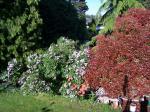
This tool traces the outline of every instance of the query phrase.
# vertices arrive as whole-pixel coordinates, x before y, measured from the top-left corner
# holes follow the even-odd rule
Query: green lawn
[[[59,96],[51,96],[44,94],[43,94],[36,96],[23,96],[15,93],[0,93],[0,112],[119,112],[121,111],[114,110],[107,105],[95,104],[91,101],[84,100],[82,101],[70,99]]]

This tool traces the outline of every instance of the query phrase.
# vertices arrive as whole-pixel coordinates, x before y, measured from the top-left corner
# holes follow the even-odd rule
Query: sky
[[[101,1],[100,3],[101,0],[86,0],[89,10],[86,12],[86,14],[91,15],[96,15],[97,12],[101,4]]]

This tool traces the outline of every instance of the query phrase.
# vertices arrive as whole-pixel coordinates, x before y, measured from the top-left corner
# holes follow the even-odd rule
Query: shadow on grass
[[[53,112],[53,109],[49,109],[48,107],[43,107],[42,110],[42,112]]]
[[[49,107],[43,107],[42,110],[42,112],[54,112],[54,110],[52,109],[47,108]],[[54,103],[55,105],[55,102],[51,102],[50,105],[51,107]]]

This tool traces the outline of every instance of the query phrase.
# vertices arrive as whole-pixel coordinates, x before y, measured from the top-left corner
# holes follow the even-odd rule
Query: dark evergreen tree
[[[40,3],[40,14],[43,20],[43,26],[42,31],[43,37],[43,41],[45,45],[49,45],[52,42],[56,41],[60,36],[64,36],[68,37],[72,39],[78,40],[81,34],[83,33],[80,32],[85,28],[79,28],[80,22],[77,12],[73,5],[69,2],[65,0],[56,0],[58,1],[50,0],[42,0]]]
[[[79,22],[78,30],[79,28],[80,30],[80,36],[79,34],[80,39],[83,39],[83,37],[87,37],[86,33],[87,35],[86,24],[86,18],[85,13],[88,9],[88,5],[87,7],[86,2],[85,0],[70,0],[71,4],[72,3],[76,10],[78,14]]]
[[[38,9],[38,4],[39,0],[1,0],[0,3],[0,8],[1,6],[0,13],[0,56],[0,71],[7,63],[7,61],[15,57],[19,59],[21,59],[21,58],[26,51],[33,50],[37,48],[39,46],[38,43],[41,38],[40,27],[42,23],[42,19],[39,16]]]

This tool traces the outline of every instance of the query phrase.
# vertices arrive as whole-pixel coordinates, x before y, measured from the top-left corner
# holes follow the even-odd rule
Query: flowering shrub
[[[149,10],[141,9],[130,9],[127,13],[117,18],[115,27],[115,31],[111,35],[107,36],[97,36],[97,44],[90,52],[90,60],[87,68],[86,73],[84,76],[85,81],[93,88],[95,89],[101,87],[105,89],[108,95],[108,96],[115,97],[120,96],[118,95],[126,96],[131,98],[139,96],[146,94],[150,94],[150,89],[149,91],[150,85],[150,45],[149,47],[150,39],[150,12]]]
[[[24,94],[32,93],[33,94],[40,92],[49,92],[50,90],[50,82],[46,82],[43,78],[42,80],[42,77],[40,77],[39,65],[41,64],[43,58],[47,57],[46,56],[44,53],[43,51],[43,53],[39,52],[31,54],[27,57],[27,72],[26,70],[20,78],[18,82],[21,86],[21,90],[25,93]]]
[[[66,80],[65,80],[63,85],[60,90],[63,95],[71,97],[77,97],[78,95],[82,96],[84,95],[86,90],[87,90],[88,86],[85,82],[84,84],[82,78],[85,73],[85,69],[87,65],[88,59],[88,53],[89,49],[87,48],[85,48],[81,50],[75,50],[71,55],[70,53],[69,58],[65,67],[64,72],[66,74],[65,76]]]
[[[49,47],[48,51],[39,51],[28,56],[27,59],[27,70],[22,76],[19,81],[19,83],[21,86],[21,90],[25,93],[31,93],[46,92],[50,92],[56,94],[58,94],[60,88],[62,84],[62,82],[65,76],[64,72],[66,68],[65,67],[70,54],[72,54],[75,48],[76,42],[68,39],[66,39],[63,37],[58,40],[57,44],[53,44]]]
[[[21,76],[17,81],[17,82],[20,86],[22,91],[26,94],[30,93],[35,94],[40,92],[44,92],[58,94],[60,93],[66,96],[67,95],[70,97],[81,96],[85,95],[85,93],[89,87],[88,84],[84,83],[83,82],[82,78],[85,73],[85,69],[87,65],[88,57],[88,53],[89,49],[87,48],[83,48],[80,50],[76,50],[76,42],[62,37],[57,42],[57,44],[51,44],[48,50],[46,51],[41,50],[37,50],[36,52],[31,53],[26,56],[25,55],[26,63],[26,69]],[[8,68],[8,74],[6,74],[10,77],[14,77],[14,68],[19,69],[17,60],[16,62],[15,60],[14,64],[9,64]]]
[[[10,90],[10,89],[14,90],[16,86],[17,88],[18,86],[18,81],[21,75],[23,68],[21,63],[15,59],[12,59],[12,60],[8,62],[8,65],[6,70],[1,72],[0,75],[0,91],[3,90],[1,91],[6,90]]]
[[[20,62],[15,59],[12,59],[12,60],[8,62],[7,71],[7,75],[6,73],[5,80],[6,80],[11,83],[15,85],[17,84],[17,80],[18,81],[21,74],[22,66]]]
[[[50,93],[51,91],[50,92],[51,88],[50,89],[51,85],[51,82],[46,82],[48,81],[42,80],[38,75],[40,74],[35,74],[31,75],[28,75],[26,78],[25,76],[20,79],[21,84],[22,82],[21,90],[23,93],[24,94],[29,94],[27,93],[34,94],[41,92],[45,92]]]

